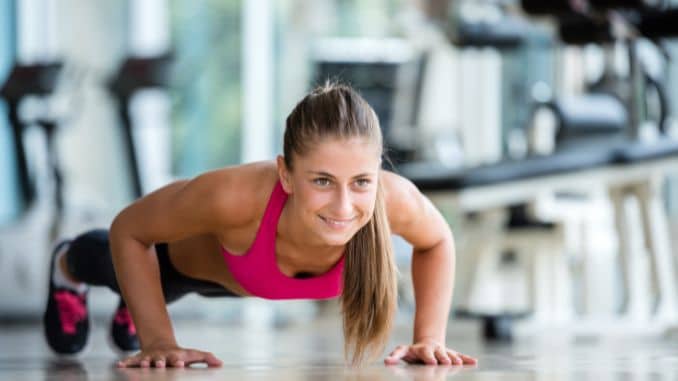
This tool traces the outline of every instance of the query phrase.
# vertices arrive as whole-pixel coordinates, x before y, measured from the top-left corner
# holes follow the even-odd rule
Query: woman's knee
[[[108,238],[108,231],[104,229],[91,230],[79,235],[73,239],[69,246],[66,260],[69,271],[76,278],[87,283],[98,285],[105,285],[117,289],[117,284],[115,284],[115,275],[110,250]]]

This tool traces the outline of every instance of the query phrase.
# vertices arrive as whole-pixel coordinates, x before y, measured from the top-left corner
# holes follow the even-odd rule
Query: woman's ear
[[[278,155],[276,159],[277,167],[278,172],[281,183],[284,190],[287,194],[292,194],[292,184],[289,171],[285,163],[284,157],[282,155]]]

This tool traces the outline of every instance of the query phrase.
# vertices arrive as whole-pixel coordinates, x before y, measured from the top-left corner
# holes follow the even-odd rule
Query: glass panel
[[[172,35],[176,64],[173,88],[172,138],[173,142],[173,173],[179,177],[192,176],[203,171],[240,162],[241,91],[240,69],[241,55],[241,1],[196,0],[190,2],[175,0],[170,2]]]
[[[7,104],[0,101],[0,150],[3,154],[0,157],[0,198],[0,225],[12,221],[19,213],[21,209],[18,185],[16,174],[16,164],[14,156],[13,138],[7,118]],[[1,1],[0,6],[0,84],[4,83],[14,60],[15,50],[15,14],[14,1]]]

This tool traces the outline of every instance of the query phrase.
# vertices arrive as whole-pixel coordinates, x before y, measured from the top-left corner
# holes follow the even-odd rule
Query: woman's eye
[[[357,183],[359,187],[364,187],[368,186],[371,182],[370,180],[366,179],[360,179],[355,182]]]
[[[321,186],[326,186],[330,184],[329,179],[325,178],[318,178],[313,180],[315,184]]]

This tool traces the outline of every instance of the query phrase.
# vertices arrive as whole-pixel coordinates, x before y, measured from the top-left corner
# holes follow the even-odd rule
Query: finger
[[[150,367],[151,358],[147,355],[144,356],[143,355],[138,363],[138,364],[140,367],[145,368]]]
[[[402,356],[401,360],[407,363],[408,364],[415,364],[420,363],[418,364],[424,363],[424,361],[420,359],[420,355],[418,355],[418,351],[413,346],[409,346],[407,352]]]
[[[199,351],[195,350],[187,350],[180,353],[181,358],[187,366],[193,363],[199,362],[201,358],[200,355]]]
[[[208,352],[203,352],[195,350],[189,350],[185,359],[184,360],[186,365],[197,363],[205,363],[211,367],[217,367],[222,365],[222,362],[218,359],[212,354]]]
[[[461,359],[462,360],[464,365],[477,365],[478,362],[477,359],[473,358],[473,357],[462,354],[458,354],[458,355]]]
[[[385,363],[389,365],[397,364],[407,353],[409,349],[409,346],[405,345],[400,345],[385,358]]]
[[[437,365],[437,361],[434,355],[434,352],[432,347],[427,345],[422,347],[417,351],[417,356],[419,360],[428,365]]]
[[[460,364],[454,364],[457,365],[476,365],[478,361],[474,358],[448,349],[448,354],[458,357],[461,362]]]
[[[460,358],[460,354],[453,351],[452,350],[449,354],[449,356],[452,361],[453,365],[455,365],[459,366],[463,365],[463,361],[461,357]]]
[[[211,367],[219,367],[223,364],[222,361],[212,354],[213,353],[208,352],[204,352],[204,359],[208,366]]]
[[[161,355],[156,355],[155,357],[154,355],[152,361],[154,366],[157,368],[165,368],[166,362],[165,356]]]
[[[408,364],[421,364],[425,363],[424,361],[420,359],[417,355],[411,352],[410,351],[407,355],[402,358],[402,360]]]
[[[450,349],[445,349],[446,353],[450,360],[452,364],[452,365],[459,366],[463,365],[463,361],[460,356],[460,353]]]
[[[124,368],[127,367],[132,367],[137,366],[139,362],[139,358],[138,355],[133,355],[135,356],[130,356],[122,360],[121,360],[117,363],[118,367]]]
[[[181,358],[180,356],[175,353],[172,353],[168,355],[167,360],[167,364],[170,366],[179,368],[183,368],[184,366],[184,362]]]
[[[441,347],[437,347],[434,351],[434,354],[436,359],[439,364],[444,365],[449,365],[453,364],[456,359],[451,358],[447,352]],[[460,361],[459,365],[461,365],[461,361],[462,360],[458,359]]]
[[[452,365],[464,365],[464,361],[460,358],[461,353],[459,353],[450,349],[447,349],[447,354],[452,362]]]
[[[406,353],[409,347],[410,346],[404,345],[399,345],[390,353],[388,357],[398,357],[402,356],[402,354]]]
[[[396,365],[400,362],[400,358],[398,357],[389,356],[384,359],[384,363],[387,365]]]
[[[127,366],[128,359],[123,359],[116,362],[116,366],[119,368],[123,368]]]

